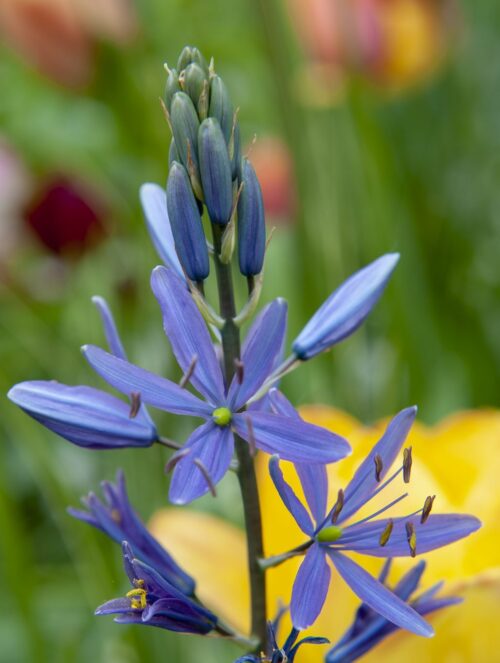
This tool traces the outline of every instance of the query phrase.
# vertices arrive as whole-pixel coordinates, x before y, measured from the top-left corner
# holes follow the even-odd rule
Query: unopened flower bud
[[[231,138],[233,126],[233,120],[234,112],[228,91],[222,79],[217,75],[212,78],[210,88],[210,98],[209,115],[217,119],[219,122],[227,144],[229,145]]]
[[[266,237],[264,207],[260,185],[254,170],[248,159],[243,158],[241,168],[242,188],[238,203],[238,252],[240,272],[246,276],[254,276],[261,272],[264,260]]]
[[[166,108],[170,111],[170,109],[173,97],[176,93],[181,91],[181,87],[179,81],[178,73],[176,69],[170,69],[168,75],[165,90],[165,96],[164,94]]]
[[[169,153],[169,167],[171,167],[173,162],[175,161],[180,162],[180,157],[175,143],[175,139],[173,137],[170,144]]]
[[[189,170],[191,161],[197,169],[198,160],[197,156],[198,148],[198,136],[199,122],[196,110],[189,96],[183,92],[177,92],[172,98],[170,113],[173,135],[180,159],[185,168]]]
[[[174,162],[171,167],[167,184],[167,208],[175,244],[177,255],[188,277],[194,281],[201,281],[208,277],[209,271],[209,265],[208,250],[198,207],[186,169],[179,162]]]
[[[182,73],[180,79],[183,89],[189,96],[198,112],[199,114],[200,107],[199,109],[200,102],[205,86],[208,85],[208,76],[199,64],[191,63]]]
[[[208,65],[204,57],[201,53],[198,48],[194,47],[186,46],[182,51],[179,57],[177,67],[178,71],[182,72],[189,64],[194,63],[198,64],[206,73],[208,76],[209,70]]]
[[[199,164],[205,202],[212,222],[226,225],[230,219],[232,207],[232,191],[231,168],[227,146],[219,122],[213,118],[208,118],[201,123],[198,138]]]

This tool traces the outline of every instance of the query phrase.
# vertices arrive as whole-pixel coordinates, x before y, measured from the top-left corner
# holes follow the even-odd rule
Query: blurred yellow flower
[[[464,603],[430,617],[436,629],[436,636],[429,640],[398,632],[365,657],[365,661],[447,663],[500,662],[500,634],[495,622],[500,596],[500,562],[498,552],[500,505],[498,486],[500,459],[497,452],[500,438],[500,411],[466,411],[450,416],[432,428],[416,423],[407,442],[413,446],[413,466],[410,497],[400,507],[399,515],[422,505],[427,494],[436,494],[435,511],[462,511],[475,514],[483,521],[483,527],[475,536],[423,556],[429,562],[424,578],[426,587],[441,579],[446,581],[446,592],[464,595]],[[192,511],[163,509],[154,516],[150,525],[154,534],[197,580],[200,596],[213,609],[243,632],[249,629],[249,592],[246,571],[246,551],[243,531],[212,516]],[[386,421],[367,428],[345,413],[327,407],[312,406],[301,408],[301,414],[306,420],[331,429],[349,439],[353,448],[352,456],[328,468],[333,504],[339,487],[344,486],[357,466],[382,433]],[[266,555],[278,553],[302,543],[304,537],[281,502],[267,474],[267,458],[261,454],[257,467],[263,512]],[[322,614],[308,634],[327,636],[333,643],[349,625],[359,601],[332,571],[331,588]],[[268,614],[274,614],[279,599],[288,604],[294,577],[300,562],[298,557],[268,572]],[[326,650],[322,646],[301,650],[297,663],[315,663],[321,661]],[[391,578],[396,580],[414,560],[395,560]],[[301,491],[293,469],[284,462],[286,478],[301,495]],[[381,560],[357,559],[374,574],[381,568]]]

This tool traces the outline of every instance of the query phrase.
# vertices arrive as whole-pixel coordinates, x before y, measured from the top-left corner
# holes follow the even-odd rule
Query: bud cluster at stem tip
[[[187,276],[198,283],[207,278],[209,271],[208,249],[202,222],[205,207],[211,223],[223,227],[230,236],[234,236],[234,223],[238,232],[238,256],[240,271],[245,277],[257,276],[262,271],[265,249],[265,222],[261,188],[254,170],[248,160],[241,157],[239,123],[227,89],[221,77],[215,73],[213,61],[209,65],[197,48],[185,47],[180,56],[176,68],[168,68],[164,104],[173,135],[169,155],[170,172],[167,183],[167,208],[177,254]]]

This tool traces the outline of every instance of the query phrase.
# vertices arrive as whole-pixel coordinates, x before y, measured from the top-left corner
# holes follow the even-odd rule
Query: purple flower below
[[[117,615],[114,621],[124,624],[140,624],[158,627],[177,632],[205,635],[217,628],[217,617],[193,599],[187,596],[171,584],[152,567],[135,558],[132,549],[128,543],[123,541],[123,557],[125,570],[132,586],[132,590],[127,593],[125,597],[111,600],[96,609],[95,615]]]
[[[300,632],[293,627],[283,646],[279,647],[276,638],[276,628],[275,623],[268,622],[268,650],[266,654],[262,656],[252,655],[252,654],[243,656],[237,659],[234,663],[294,663],[296,655],[300,647],[305,644],[314,644],[321,645],[330,643],[328,639],[321,637],[307,637],[296,642]]]
[[[423,636],[431,636],[433,631],[416,610],[388,589],[360,566],[344,554],[349,551],[380,557],[413,556],[441,547],[465,537],[479,528],[481,524],[477,518],[468,515],[454,514],[429,515],[430,511],[427,507],[405,517],[377,519],[381,514],[406,497],[407,492],[370,516],[353,523],[348,522],[355,513],[401,474],[409,481],[407,461],[389,479],[383,482],[407,436],[415,417],[416,408],[407,408],[399,413],[389,424],[384,434],[358,468],[353,478],[344,491],[340,491],[335,505],[327,512],[325,507],[328,493],[328,487],[323,467],[311,465],[307,474],[298,470],[309,513],[284,479],[276,456],[270,460],[270,474],[283,502],[309,540],[298,550],[268,559],[266,565],[271,566],[299,553],[307,551],[300,567],[293,587],[291,605],[292,622],[297,629],[306,629],[317,619],[325,600],[330,580],[329,560],[334,566],[339,574],[364,603],[393,624]],[[275,407],[283,407],[283,396],[278,400],[275,395]]]
[[[325,658],[326,663],[350,663],[358,659],[376,646],[391,634],[397,631],[397,627],[369,607],[365,602],[358,609],[353,623],[342,637],[328,653]],[[423,616],[436,611],[462,602],[461,597],[436,597],[437,594],[442,587],[443,583],[438,583],[416,597],[412,596],[417,589],[426,566],[425,561],[421,561],[406,573],[392,590],[395,595],[403,601],[409,604],[418,614]],[[391,563],[389,559],[384,565],[379,580],[385,586]]]
[[[102,531],[120,545],[125,539],[133,548],[136,556],[143,562],[154,568],[157,574],[186,595],[193,595],[195,590],[195,581],[174,560],[158,541],[153,537],[132,507],[128,497],[124,474],[119,470],[114,484],[106,481],[101,484],[105,502],[101,502],[95,494],[91,493],[81,500],[86,510],[68,508],[68,513],[74,517]]]

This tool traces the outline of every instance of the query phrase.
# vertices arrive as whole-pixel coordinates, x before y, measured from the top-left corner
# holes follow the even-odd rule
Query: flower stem
[[[235,444],[239,467],[237,471],[243,503],[245,520],[251,597],[251,633],[257,639],[256,652],[266,648],[267,627],[266,612],[266,593],[265,574],[259,565],[258,560],[263,557],[262,524],[258,491],[253,458],[248,444],[235,434]],[[229,385],[235,371],[235,360],[240,359],[240,341],[239,330],[233,320],[236,314],[231,266],[223,264],[219,259],[223,228],[213,223],[214,255],[220,306],[220,313],[226,322],[221,330],[226,380]]]

